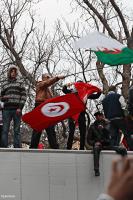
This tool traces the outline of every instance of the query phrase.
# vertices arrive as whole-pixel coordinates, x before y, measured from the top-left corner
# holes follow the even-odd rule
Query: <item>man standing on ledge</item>
[[[104,99],[103,99],[102,103],[105,116],[110,122],[111,141],[111,145],[114,146],[119,146],[121,136],[119,132],[119,130],[123,130],[122,131],[125,136],[125,140],[126,138],[126,127],[124,119],[124,111],[126,107],[126,104],[123,96],[117,93],[117,91],[116,86],[113,86],[113,85],[109,87],[109,89],[108,93]]]
[[[52,85],[60,80],[66,78],[63,76],[50,77],[50,75],[46,73],[42,75],[42,81],[38,82],[36,85],[36,92],[35,107],[39,106],[40,104],[49,99],[53,97],[53,95],[52,91],[49,86],[53,86]],[[51,126],[47,128],[46,131],[48,137],[48,141],[51,148],[56,149],[60,148],[59,147],[59,146],[56,139],[56,135],[55,128],[54,126]],[[42,132],[38,132],[35,130],[33,130],[31,141],[30,148],[38,148],[38,146]]]
[[[8,136],[10,125],[11,120],[13,119],[14,125],[14,148],[20,148],[21,146],[21,141],[20,128],[21,120],[22,110],[26,101],[26,91],[22,80],[17,78],[18,72],[18,68],[14,65],[9,68],[7,76],[7,80],[4,81],[2,87],[1,93],[2,101],[4,102],[3,115],[3,129],[1,139],[1,146],[6,148],[7,146],[8,148]]]

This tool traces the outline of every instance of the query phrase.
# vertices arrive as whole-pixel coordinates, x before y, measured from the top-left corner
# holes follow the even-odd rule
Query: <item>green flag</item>
[[[88,33],[88,35],[81,38],[77,41],[74,44],[75,49],[83,48],[87,50],[92,50],[97,56],[98,60],[105,64],[108,64],[113,66],[117,65],[128,64],[133,63],[133,50],[128,48],[124,45],[118,41],[110,37],[109,37],[102,33],[98,32],[94,32],[92,33]]]
[[[123,50],[110,51],[112,50],[108,51],[110,50],[105,51],[107,50],[103,51],[95,51],[95,53],[97,56],[98,60],[105,64],[108,64],[112,66],[116,65],[127,64],[133,63],[133,50],[126,47],[126,48],[121,49]]]

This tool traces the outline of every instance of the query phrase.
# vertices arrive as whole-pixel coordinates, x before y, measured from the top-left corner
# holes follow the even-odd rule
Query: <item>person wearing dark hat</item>
[[[95,115],[96,119],[100,117],[104,118],[102,117],[104,116],[102,112],[98,111],[95,113],[94,112],[94,117]]]
[[[94,115],[96,119],[91,125],[88,131],[87,137],[87,141],[89,145],[93,146],[94,164],[95,177],[96,176],[100,176],[99,166],[99,162],[100,154],[101,150],[114,150],[119,154],[123,155],[123,156],[127,154],[126,149],[122,147],[115,146],[111,146],[110,141],[111,141],[110,139],[109,122],[105,117],[103,113],[98,111]]]

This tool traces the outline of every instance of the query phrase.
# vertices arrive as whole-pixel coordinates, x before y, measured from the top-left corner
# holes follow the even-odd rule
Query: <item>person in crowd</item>
[[[3,121],[2,112],[4,105],[4,104],[0,99],[0,147],[1,145],[1,139],[2,133]]]
[[[100,176],[99,166],[99,162],[100,154],[101,150],[115,150],[117,153],[122,155],[123,156],[127,155],[126,149],[123,147],[115,146],[111,146],[110,141],[109,123],[109,121],[105,119],[104,114],[98,111],[94,115],[96,119],[91,125],[88,130],[87,139],[88,144],[92,146],[93,146],[94,164],[95,177],[96,176]]]
[[[21,120],[22,110],[26,101],[26,92],[23,81],[22,79],[18,78],[18,68],[14,65],[9,68],[7,76],[7,80],[4,81],[2,85],[1,94],[2,101],[4,102],[3,115],[3,127],[1,139],[1,146],[7,148],[8,146],[8,135],[10,126],[10,122],[13,120],[14,124],[14,148],[20,148],[21,146],[21,141],[20,128]]]
[[[126,157],[125,159],[121,158],[121,159],[114,160],[112,164],[112,173],[111,178],[107,187],[106,192],[107,193],[100,194],[97,200],[132,200],[133,198],[133,160],[132,156],[131,158]]]
[[[129,116],[130,114],[133,118],[133,85],[129,88],[128,97],[128,108]]]
[[[122,142],[126,147],[128,150],[133,151],[133,85],[129,88],[128,97],[128,114],[125,118],[126,132],[126,134],[125,134],[123,139]]]
[[[50,86],[52,86],[52,85],[60,80],[66,78],[63,76],[58,76],[52,77],[48,74],[46,73],[42,75],[42,80],[38,82],[37,81],[36,88],[36,92],[35,107],[39,106],[40,104],[53,97],[53,94],[51,89]],[[49,144],[52,149],[58,149],[59,147],[58,142],[57,144],[56,136],[55,127],[54,125],[49,127],[46,129],[47,137],[48,135],[48,140]],[[34,129],[32,134],[30,148],[34,148],[34,149],[38,148],[38,146],[42,132],[38,132],[35,130]]]
[[[124,98],[124,97],[117,93],[116,88],[116,86],[111,86],[109,87],[109,91],[108,93],[103,100],[102,103],[105,117],[111,122],[110,126],[111,136],[111,145],[114,146],[119,146],[121,136],[119,132],[119,130],[123,130],[122,131],[124,135],[126,132],[126,128],[124,118],[124,109],[126,108],[126,104]]]
[[[125,117],[126,132],[125,136],[124,136],[123,140],[125,143],[126,147],[129,151],[133,151],[133,116],[129,114],[129,115]]]
[[[86,119],[85,114],[86,116],[86,111],[84,111],[80,113],[78,117],[78,123],[80,135],[80,150],[84,150],[85,144],[86,128]],[[72,117],[68,119],[69,133],[69,135],[67,143],[67,149],[72,149],[72,147],[74,136],[75,129],[76,123],[74,119],[74,117],[73,119]],[[65,94],[74,92],[78,92],[77,91],[74,86],[74,83],[69,83],[65,85],[64,85],[62,90]],[[95,99],[99,98],[100,94],[101,96],[101,91],[97,92],[96,94],[92,94],[87,97],[89,99]],[[88,120],[88,124],[90,123],[90,119],[88,115],[87,114]],[[76,81],[79,82],[83,82],[81,81]],[[72,86],[73,88],[70,87]]]

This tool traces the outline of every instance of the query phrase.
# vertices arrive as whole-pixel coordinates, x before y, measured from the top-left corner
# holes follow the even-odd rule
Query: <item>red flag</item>
[[[44,144],[43,143],[39,143],[38,145],[38,149],[44,149]]]
[[[81,100],[86,103],[87,99],[88,96],[96,92],[101,92],[101,90],[97,87],[87,83],[81,82],[77,82],[73,84],[75,85],[75,87],[78,92],[78,94]]]
[[[32,128],[38,131],[42,131],[44,129],[48,128],[48,127],[57,123],[65,119],[83,111],[84,109],[85,111],[85,106],[77,94],[72,93],[70,94],[69,94],[50,99],[43,103],[37,107],[32,111],[22,116],[22,120],[26,123],[30,125],[31,127]]]
[[[78,92],[78,94],[81,100],[85,103],[86,103],[87,99],[88,96],[96,92],[101,92],[101,90],[97,87],[87,83],[81,82],[78,82],[74,83],[75,87]],[[75,115],[71,117],[77,122],[79,115],[79,113],[78,113]]]

